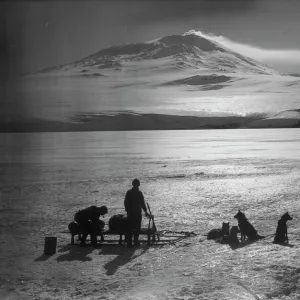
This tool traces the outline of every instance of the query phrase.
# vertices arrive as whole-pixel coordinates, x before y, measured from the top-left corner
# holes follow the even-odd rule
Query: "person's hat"
[[[138,179],[134,179],[132,182],[132,185],[134,186],[138,185],[136,186],[140,186],[140,181]]]

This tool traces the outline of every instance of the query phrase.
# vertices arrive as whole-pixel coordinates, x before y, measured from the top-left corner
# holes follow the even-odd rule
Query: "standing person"
[[[85,244],[86,239],[89,233],[91,236],[91,244],[95,246],[96,244],[97,246],[97,234],[99,234],[102,230],[105,224],[99,218],[104,215],[108,212],[108,210],[106,206],[96,207],[98,206],[90,206],[90,207],[80,210],[76,213],[74,217],[74,221],[78,223],[79,226],[83,233],[81,240],[81,245],[84,246]]]
[[[132,188],[127,191],[124,202],[125,209],[127,213],[129,225],[127,235],[127,246],[128,248],[132,247],[132,233],[134,236],[134,244],[139,246],[139,233],[141,228],[142,216],[142,209],[144,210],[146,218],[150,216],[147,210],[144,199],[143,193],[139,190],[140,182],[137,178],[132,181]]]

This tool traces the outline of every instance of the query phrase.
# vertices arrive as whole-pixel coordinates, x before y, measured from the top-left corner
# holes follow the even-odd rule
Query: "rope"
[[[262,239],[265,239],[276,235],[274,234],[270,234],[268,235],[263,237]]]
[[[198,235],[193,231],[190,232],[186,231],[174,231],[168,230],[164,230],[159,232],[160,235],[171,234],[183,235],[187,237],[194,236]]]
[[[288,232],[288,235],[292,234],[293,235],[300,235],[300,233],[290,232]]]
[[[260,298],[251,290],[240,281],[238,281],[238,284],[241,286],[247,291],[257,300],[261,300],[261,298]]]

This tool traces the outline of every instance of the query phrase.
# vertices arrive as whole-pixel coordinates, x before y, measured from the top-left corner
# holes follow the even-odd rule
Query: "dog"
[[[82,231],[81,231],[78,223],[74,221],[72,221],[72,222],[68,224],[68,228],[72,236],[72,245],[74,242],[74,236],[77,235],[78,235],[78,241],[81,241],[82,233]]]
[[[120,235],[119,240],[119,242],[120,246],[123,242],[122,236],[124,235],[124,241],[128,240],[127,239],[127,233],[129,225],[129,222],[127,216],[120,214],[119,214],[112,216],[109,220],[109,229],[116,232]]]
[[[98,221],[94,224],[90,221],[86,224],[87,226],[86,231],[87,229],[86,235],[90,234],[92,240],[92,235],[94,231],[95,233],[95,225],[96,227],[96,233],[100,235],[101,237],[101,241],[104,241],[104,237],[102,233],[102,231],[105,225],[104,221],[100,220],[96,220]],[[83,230],[77,222],[73,221],[72,222],[68,224],[68,228],[72,236],[71,242],[73,245],[74,241],[74,236],[78,235],[78,240],[81,241],[84,233]]]
[[[211,239],[215,240],[221,238],[225,235],[229,235],[229,222],[227,223],[223,222],[222,225],[222,229],[213,229],[207,233],[207,239]]]
[[[288,214],[290,213],[286,212],[285,214],[281,216],[280,220],[278,222],[277,229],[276,227],[276,232],[273,243],[280,244],[282,244],[286,242],[288,243],[287,225],[287,221],[292,220],[294,219]]]
[[[239,227],[237,226],[232,226],[229,232],[229,235],[225,235],[221,238],[217,240],[219,242],[223,244],[231,244],[229,245],[235,244],[239,244],[239,242],[237,234],[240,233]]]
[[[259,235],[258,234],[257,232],[251,223],[249,222],[244,213],[243,213],[239,210],[237,214],[233,217],[236,218],[238,220],[238,224],[241,234],[241,242],[245,241],[247,235],[248,240],[254,241],[260,239],[264,237]]]

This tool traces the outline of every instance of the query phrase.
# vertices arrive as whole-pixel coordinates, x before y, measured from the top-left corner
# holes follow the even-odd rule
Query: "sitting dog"
[[[241,234],[241,241],[245,241],[247,235],[248,240],[253,240],[251,241],[257,240],[263,238],[262,236],[258,235],[257,231],[254,229],[253,225],[249,222],[244,213],[243,213],[239,210],[237,214],[233,217],[236,218],[238,220],[238,224]]]
[[[239,244],[239,242],[237,234],[240,233],[238,226],[232,226],[229,232],[229,235],[225,235],[220,239],[216,240],[219,242],[223,244]]]
[[[229,235],[229,222],[227,223],[223,222],[222,225],[222,229],[213,229],[207,233],[207,239],[213,239],[215,240],[221,238],[225,235]]]
[[[292,220],[293,219],[289,214],[287,211],[284,215],[283,214],[278,222],[276,232],[273,243],[282,244],[286,242],[288,243],[287,224],[286,224],[288,220]]]
[[[128,227],[129,225],[127,216],[120,214],[119,214],[112,216],[109,220],[109,229],[118,233],[119,235],[120,233],[119,244],[122,244],[123,241],[122,238],[123,234],[125,237],[124,241],[128,240],[126,234],[127,236]]]

